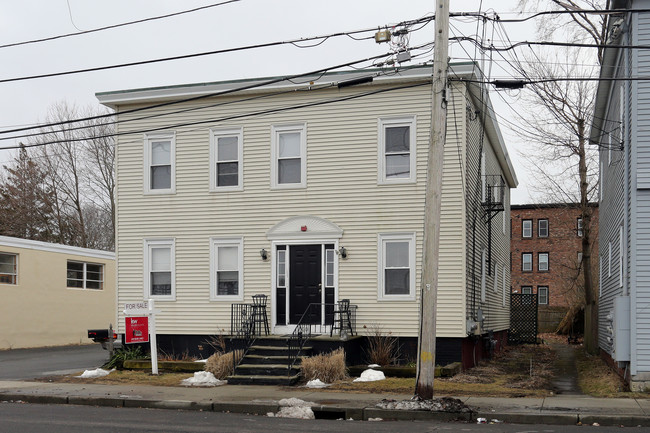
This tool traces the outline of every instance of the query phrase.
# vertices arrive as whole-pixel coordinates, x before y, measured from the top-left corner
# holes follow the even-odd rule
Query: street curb
[[[474,421],[478,418],[485,418],[488,423],[492,420],[496,420],[507,423],[514,424],[538,424],[561,425],[575,425],[579,422],[580,418],[579,414],[534,413],[505,413],[493,412],[485,413],[477,412],[475,415]]]
[[[0,400],[5,401],[12,401],[16,402],[20,401],[29,403],[46,404],[68,404],[68,398],[64,396],[52,395],[44,395],[22,394],[0,394]]]
[[[614,415],[579,415],[579,421],[584,425],[593,425],[595,422],[602,426],[617,426],[634,427],[639,426],[646,427],[650,426],[650,417],[633,415],[628,416]]]
[[[375,408],[364,408],[363,419],[367,420],[370,418],[380,418],[384,420],[407,421],[420,420],[451,421],[472,421],[474,418],[472,412],[460,413],[439,412],[408,410],[391,410]]]
[[[107,397],[83,397],[71,396],[67,398],[67,404],[80,405],[100,406],[105,407],[124,407],[124,403],[123,399],[118,399]]]
[[[252,403],[216,402],[212,404],[212,411],[218,412],[248,414],[265,415],[270,412],[277,413],[280,407],[276,404],[268,404],[262,403],[258,404]]]

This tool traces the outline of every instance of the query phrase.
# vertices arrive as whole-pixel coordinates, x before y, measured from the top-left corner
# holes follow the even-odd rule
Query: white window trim
[[[416,182],[416,162],[417,158],[416,133],[416,115],[411,116],[395,117],[378,118],[378,184],[382,185],[397,184],[412,183]],[[409,158],[410,170],[409,177],[386,179],[385,150],[385,128],[387,127],[402,126],[409,126],[409,139],[410,151]]]
[[[244,272],[243,268],[244,264],[243,257],[243,236],[239,236],[235,237],[210,237],[210,301],[242,301],[244,298]],[[217,257],[217,247],[230,247],[235,245],[238,249],[238,262],[239,280],[238,285],[239,291],[238,295],[217,295],[216,263]]]
[[[100,292],[104,290],[105,267],[104,264],[100,263],[87,262],[78,260],[66,260],[66,288],[70,290],[85,290],[89,291]],[[83,265],[83,280],[82,278],[83,287],[74,287],[68,286],[67,267],[69,262],[81,264]],[[96,289],[90,288],[87,287],[88,278],[87,277],[88,273],[87,269],[87,265],[93,265],[101,267],[101,275],[102,279],[98,281],[100,284],[100,288]]]
[[[0,284],[10,286],[15,286],[19,285],[19,253],[5,252],[3,250],[2,254],[14,256],[15,258],[15,273],[7,274],[9,275],[13,275],[14,277],[15,282],[13,283],[4,283],[0,282]]]
[[[378,300],[383,301],[413,301],[416,297],[416,256],[416,236],[414,232],[408,233],[390,233],[378,235]],[[386,295],[384,288],[385,246],[385,241],[405,241],[409,242],[409,281],[410,293],[407,295]]]
[[[498,265],[495,260],[494,267],[494,271],[493,290],[496,294],[498,291]]]
[[[176,170],[175,163],[176,137],[175,132],[161,132],[159,133],[149,133],[144,135],[144,165],[143,169],[144,173],[144,193],[153,195],[162,194],[173,194],[176,192],[175,187],[175,174]],[[170,157],[171,171],[170,188],[166,189],[151,189],[151,172],[150,165],[152,160],[151,155],[151,142],[157,140],[166,140],[164,139],[170,140],[171,144]]]
[[[538,253],[538,272],[545,272],[549,271],[550,265],[550,254],[546,252],[542,252]],[[546,256],[546,269],[541,269],[540,265],[542,262],[541,260],[542,256]]]
[[[534,255],[533,253],[525,252],[527,253],[522,253],[521,258],[521,268],[522,272],[532,272],[534,267],[533,264]],[[530,269],[525,269],[524,266],[524,255],[529,255],[531,259],[530,262]]]
[[[538,219],[538,238],[548,238],[550,234],[549,225],[549,220],[545,218],[541,218],[543,219]],[[546,223],[546,234],[544,235],[541,234],[541,224],[539,224],[543,221],[547,222]]]
[[[502,306],[505,307],[506,305],[506,290],[507,286],[506,281],[506,265],[502,265]]]
[[[283,125],[271,125],[271,189],[287,189],[306,188],[307,184],[306,176],[307,172],[306,168],[307,164],[307,133],[306,129],[307,125],[304,123],[298,123]],[[301,183],[284,184],[279,183],[277,178],[278,174],[279,140],[279,134],[286,132],[296,132],[300,133],[300,149],[301,171]]]
[[[237,128],[214,128],[210,129],[210,152],[209,156],[210,170],[210,192],[218,192],[243,191],[243,130],[242,126]],[[217,160],[217,148],[218,138],[223,137],[231,137],[236,136],[238,141],[237,148],[237,153],[238,157],[237,161],[238,165],[238,184],[235,186],[217,186],[217,172],[216,168]]]
[[[608,278],[611,277],[612,271],[612,266],[613,250],[612,243],[613,242],[609,241],[608,246]]]
[[[162,238],[160,239],[144,239],[144,256],[143,265],[144,275],[144,289],[143,291],[144,299],[151,299],[165,301],[176,301],[175,268],[175,238]],[[171,247],[171,255],[170,259],[171,267],[171,291],[170,295],[152,295],[150,292],[151,282],[150,278],[151,250],[152,247],[159,247],[162,246]]]
[[[624,287],[624,279],[625,259],[626,251],[625,253],[624,234],[624,227],[622,223],[619,227],[619,287],[622,288]]]
[[[538,305],[549,305],[549,291],[548,286],[538,286],[537,295],[538,293]],[[540,296],[540,291],[541,289],[545,289],[546,293],[546,302],[542,303],[543,302],[540,302],[541,297]]]
[[[522,238],[528,239],[533,237],[533,220],[531,219],[525,219],[523,220],[522,221]],[[530,235],[528,236],[527,237],[525,233],[526,233],[524,225],[525,222],[529,222],[530,224]]]
[[[480,298],[481,302],[485,302],[486,300],[486,268],[487,250],[483,248],[481,255],[481,287]]]
[[[482,203],[486,202],[487,198],[487,191],[486,168],[486,157],[485,150],[482,148],[480,164],[481,187],[481,201]]]

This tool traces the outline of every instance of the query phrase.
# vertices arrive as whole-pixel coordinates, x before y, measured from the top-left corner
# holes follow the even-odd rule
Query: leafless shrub
[[[326,354],[322,354],[303,359],[301,365],[302,376],[307,380],[319,379],[326,383],[331,383],[335,381],[345,379],[347,375],[345,363],[345,354],[342,348],[336,350]]]
[[[368,339],[368,346],[365,350],[365,354],[369,363],[372,364],[377,364],[381,366],[386,366],[397,363],[399,356],[399,346],[397,337],[392,336],[392,332],[384,333],[383,329],[379,324],[374,324],[367,327]]]
[[[226,352],[226,341],[224,336],[222,332],[222,334],[209,336],[207,340],[205,340],[205,344],[206,344],[213,349],[215,353],[220,353],[222,354]]]
[[[218,379],[224,379],[228,376],[233,374],[234,370],[234,362],[233,357],[237,356],[238,359],[241,355],[240,351],[232,351],[234,352],[222,353],[215,353],[207,359],[204,370],[213,374]]]
[[[198,359],[194,356],[190,356],[188,349],[182,353],[167,353],[161,350],[159,351],[158,358],[159,361],[185,361],[192,362]]]

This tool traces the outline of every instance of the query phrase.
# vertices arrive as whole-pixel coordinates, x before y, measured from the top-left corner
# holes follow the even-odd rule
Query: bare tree
[[[592,234],[592,208],[589,204],[597,191],[598,180],[597,163],[597,149],[587,147],[587,123],[592,116],[595,91],[595,82],[566,79],[573,77],[595,76],[602,57],[602,49],[589,49],[570,47],[553,52],[531,52],[521,62],[518,57],[511,60],[517,71],[532,82],[526,86],[527,92],[522,98],[527,108],[526,114],[519,114],[522,125],[520,135],[535,145],[538,151],[525,157],[538,176],[540,189],[544,189],[546,198],[550,201],[580,204],[583,226],[581,275],[585,313],[585,349],[591,353],[597,352],[597,302],[591,254],[593,241]],[[594,0],[522,0],[519,4],[520,10],[559,10],[576,12],[557,16],[549,14],[538,22],[538,35],[545,39],[557,37],[561,34],[570,42],[590,42],[600,46],[604,43],[606,32],[606,21],[603,15],[592,15],[583,10],[603,9],[603,2]]]

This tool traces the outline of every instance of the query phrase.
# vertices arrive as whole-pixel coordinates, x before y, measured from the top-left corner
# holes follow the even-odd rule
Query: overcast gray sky
[[[34,44],[0,48],[0,80],[166,57],[376,27],[422,17],[433,12],[434,0],[409,0],[397,1],[375,0],[244,0],[184,15],[93,33]],[[98,104],[94,96],[95,92],[158,86],[300,73],[385,53],[388,47],[369,40],[357,41],[347,37],[330,38],[318,47],[300,48],[290,45],[96,72],[22,81],[0,83],[0,129],[37,123],[44,120],[51,105],[62,100],[81,107]],[[107,2],[88,0],[0,0],[0,45],[77,32],[160,15],[217,3],[223,0],[146,1],[136,0],[114,0]],[[526,172],[515,150],[523,146],[502,122],[502,129],[521,185],[512,195],[512,203],[532,202],[526,186],[533,181]],[[517,0],[451,0],[451,11],[496,10],[503,17],[510,17]],[[534,39],[533,24],[507,25],[508,34],[513,41]],[[411,35],[410,46],[433,40],[433,23]],[[454,43],[449,51],[453,62],[474,57],[475,51],[466,45],[467,52]],[[476,20],[451,20],[457,30],[467,35],[476,34]],[[499,97],[492,95],[492,101],[501,116],[510,117],[507,107]],[[497,62],[492,69],[492,77],[507,76]],[[0,149],[0,161],[5,161],[12,155]],[[18,144],[12,141],[0,141],[0,147]]]

